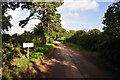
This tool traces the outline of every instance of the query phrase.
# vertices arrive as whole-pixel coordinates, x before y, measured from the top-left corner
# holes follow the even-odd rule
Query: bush
[[[46,54],[48,50],[52,49],[54,46],[54,44],[48,44],[44,45],[39,45],[39,47],[35,49],[35,52],[41,52],[45,54]]]
[[[30,54],[30,58],[40,59],[44,54],[45,53],[39,52],[34,52]]]
[[[91,30],[87,31],[89,32],[81,31],[76,31],[76,34],[75,34],[66,40],[66,41],[70,42],[81,45],[82,47],[88,50],[93,50],[93,51],[97,50],[96,43],[98,43],[100,35],[101,34],[99,30],[95,29]]]
[[[2,73],[3,77],[2,75],[3,79],[7,79],[11,80],[11,78],[13,78],[18,75],[19,75],[19,72],[26,69],[33,64],[31,63],[30,62],[28,59],[16,58],[11,62],[12,64],[12,66],[8,69],[10,70],[6,69],[8,70],[3,70],[3,75]],[[23,63],[24,63],[24,64],[23,65]]]

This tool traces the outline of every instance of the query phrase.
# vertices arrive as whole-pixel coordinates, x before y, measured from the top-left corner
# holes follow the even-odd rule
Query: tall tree
[[[60,14],[56,13],[57,9],[56,8],[60,6],[61,4],[62,6],[62,2],[30,2],[28,3],[23,3],[22,7],[20,8],[25,9],[29,9],[30,11],[30,13],[29,18],[28,16],[25,20],[21,20],[19,24],[21,27],[25,27],[25,26],[28,22],[29,21],[32,19],[39,19],[40,21],[40,23],[36,26],[37,27],[33,29],[35,30],[34,32],[41,34],[43,34],[43,36],[46,36],[46,34],[50,36],[50,33],[49,32],[53,30],[57,32],[60,31],[61,25],[60,21],[61,23],[60,16],[61,18]],[[46,43],[46,40],[44,37],[45,41]],[[40,27],[42,28],[37,28]]]
[[[29,18],[28,16],[25,20],[21,20],[19,24],[22,28],[26,26],[24,25],[27,25],[28,21],[30,21],[32,19],[40,19],[41,23],[40,21],[41,24],[40,25],[44,28],[49,27],[47,26],[51,26],[52,21],[53,23],[57,23],[57,26],[59,22],[60,24],[60,20],[56,20],[59,19],[60,15],[61,14],[54,13],[56,12],[56,8],[60,6],[60,4],[61,6],[63,2],[2,2],[2,15],[3,21],[1,22],[3,22],[2,29],[4,30],[6,30],[4,29],[9,30],[7,29],[12,27],[12,23],[11,25],[10,20],[11,18],[9,14],[7,18],[5,15],[8,9],[10,9],[14,10],[19,7],[20,7],[20,4],[22,4],[21,8],[23,9],[27,9],[31,11],[30,12]],[[6,24],[8,25],[4,24],[4,21],[7,21],[8,24]],[[53,18],[56,16],[56,19]],[[59,21],[58,23],[56,22]]]
[[[105,26],[103,29],[105,33],[109,35],[110,36],[117,38],[119,37],[120,39],[120,1],[115,3],[114,3],[111,5],[109,7],[106,12],[104,18],[105,16],[105,21],[104,19],[103,23]]]
[[[32,11],[29,12],[31,12],[29,18],[28,16],[25,20],[21,20],[19,24],[22,28],[23,27],[27,24],[29,20],[34,19],[39,19],[40,21],[40,26],[44,28],[44,29],[48,27],[50,28],[50,27],[58,21],[60,24],[60,20],[56,20],[60,18],[60,14],[54,13],[58,10],[55,9],[60,6],[61,4],[62,6],[62,2],[30,2],[28,3],[23,3],[22,7],[20,8],[24,9],[28,9]]]

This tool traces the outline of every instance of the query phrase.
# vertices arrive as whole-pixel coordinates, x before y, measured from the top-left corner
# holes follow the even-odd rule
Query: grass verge
[[[82,46],[69,42],[62,41],[63,43],[70,46],[82,51],[88,52],[90,51],[85,50]]]

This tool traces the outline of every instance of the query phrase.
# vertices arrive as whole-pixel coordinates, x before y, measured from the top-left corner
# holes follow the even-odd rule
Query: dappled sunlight
[[[31,68],[30,69],[30,70],[32,74],[36,74],[37,73],[37,69],[36,71],[33,67]]]
[[[66,46],[62,46],[65,48],[66,48]]]
[[[62,42],[54,41],[55,44],[60,44]]]
[[[45,60],[44,63],[51,66],[55,64],[51,61],[53,60]]]
[[[62,53],[65,53],[68,57],[77,56],[81,56],[83,55],[79,55],[76,51],[74,51],[68,47],[63,44],[58,44],[60,45],[55,47],[55,48],[61,50]],[[56,54],[62,54],[60,52]],[[66,53],[67,53],[68,54],[66,54]],[[70,54],[71,54],[71,55],[70,56]],[[72,55],[73,54],[75,55]]]
[[[58,65],[62,65],[68,67],[70,67],[77,70],[78,69],[75,65],[70,63],[69,61],[65,61],[64,59],[64,61],[60,61],[56,59],[53,59],[49,60],[44,60],[45,65],[43,65],[39,66],[39,70],[42,72],[46,73],[50,71],[51,71],[50,65],[52,67],[56,67]]]
[[[58,63],[71,67],[75,69],[79,69],[74,65],[70,64],[70,62],[66,61],[61,61],[54,59],[51,60],[55,63]]]
[[[49,70],[49,69],[46,65],[36,65],[32,66],[35,68],[32,70],[30,70],[34,73],[39,72],[47,73]]]
[[[41,72],[48,72],[49,70],[50,69],[46,66],[41,65],[40,68]]]
[[[44,62],[46,65],[54,66],[57,62],[58,63],[68,66],[72,67],[76,69],[78,68],[76,67],[75,66],[70,64],[69,62],[65,61],[61,61],[54,59],[52,59]]]
[[[64,47],[57,46],[54,48],[63,49],[64,49]]]

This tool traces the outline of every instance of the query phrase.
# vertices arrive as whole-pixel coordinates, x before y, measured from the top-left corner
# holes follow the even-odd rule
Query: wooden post
[[[29,56],[29,46],[27,49],[27,58],[30,59]],[[28,63],[28,70],[30,70],[30,67]],[[30,75],[30,74],[29,73],[29,75]]]
[[[29,46],[27,49],[27,56],[29,60]]]

